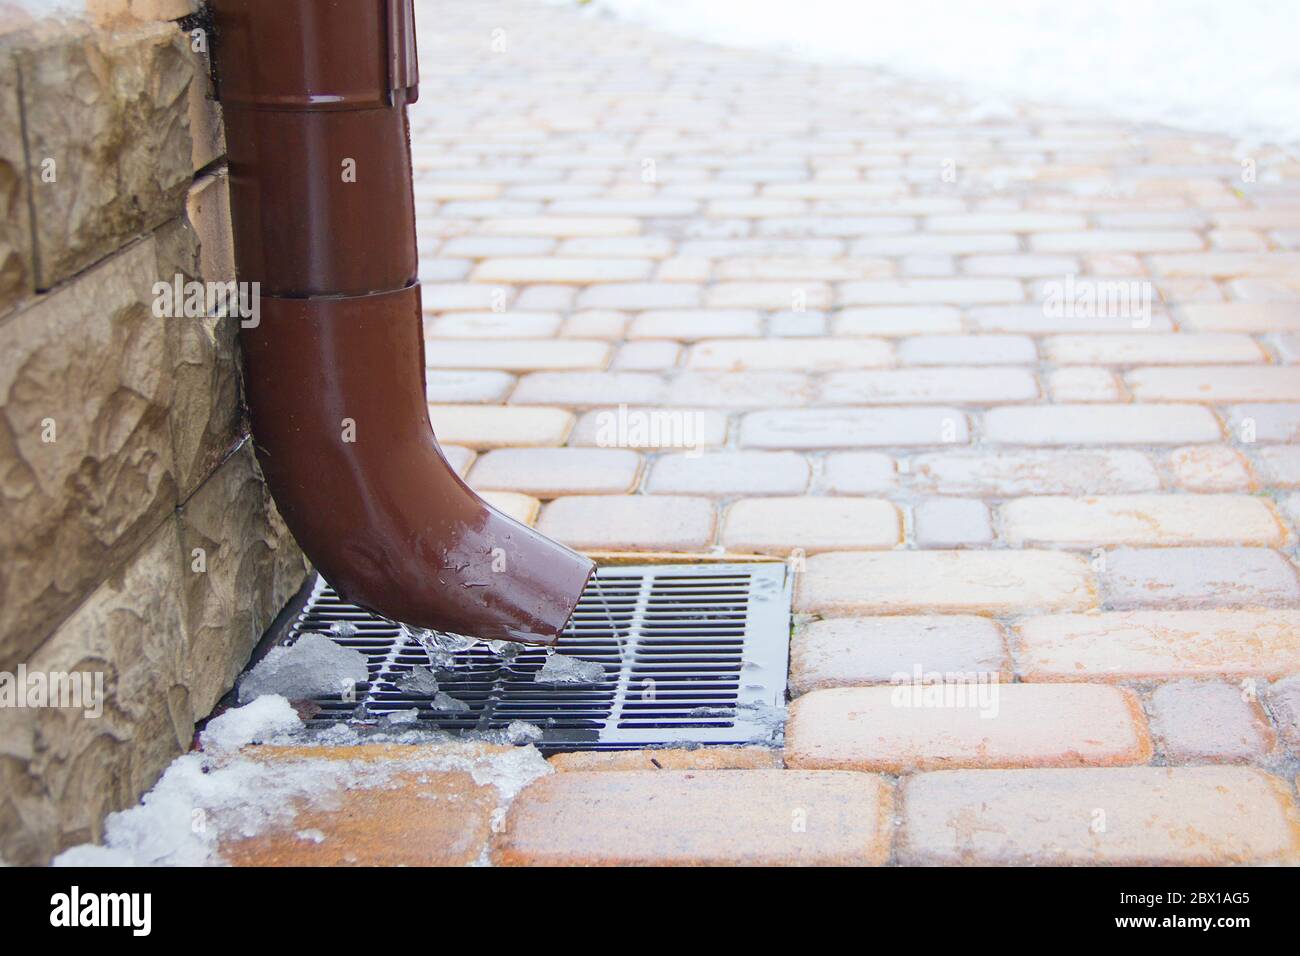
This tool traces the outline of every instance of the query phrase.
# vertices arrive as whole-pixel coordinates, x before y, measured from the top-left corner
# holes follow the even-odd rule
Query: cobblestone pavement
[[[783,760],[751,750],[663,755],[575,756],[518,796],[493,841],[496,862],[1158,863],[1298,861],[1296,785],[1300,751],[1300,586],[1294,566],[1300,473],[1300,164],[1275,150],[1240,157],[1224,139],[1121,124],[1044,106],[990,114],[948,89],[898,81],[864,68],[813,65],[713,47],[522,0],[456,0],[421,7],[422,87],[412,132],[434,428],[471,484],[554,537],[585,550],[762,553],[789,557],[797,575],[790,714]],[[890,677],[917,672],[999,677],[994,708],[903,705]],[[386,858],[382,834],[360,853]]]

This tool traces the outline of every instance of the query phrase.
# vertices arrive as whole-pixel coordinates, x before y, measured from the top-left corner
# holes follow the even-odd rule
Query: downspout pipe
[[[279,510],[306,555],[341,596],[396,622],[486,639],[553,643],[566,625],[593,569],[593,562],[493,509],[470,490],[445,460],[431,429],[426,401],[424,348],[407,114],[418,89],[412,0],[211,0],[215,78],[225,120],[237,272],[241,283],[260,283],[259,322],[240,329],[245,395],[257,457]]]

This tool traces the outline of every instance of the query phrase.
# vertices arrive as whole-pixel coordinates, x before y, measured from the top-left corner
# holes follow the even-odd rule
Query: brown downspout
[[[492,509],[472,492],[446,462],[430,427],[425,394],[424,351],[406,106],[418,95],[412,0],[212,0],[216,78],[226,126],[237,271],[240,282],[260,282],[260,323],[240,330],[246,397],[258,459],[282,515],[308,558],[341,595],[394,621],[482,638],[553,642],[568,620],[593,568],[592,562]]]

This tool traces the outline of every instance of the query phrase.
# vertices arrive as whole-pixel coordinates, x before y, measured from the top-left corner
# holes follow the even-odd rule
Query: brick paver
[[[1300,165],[1278,154],[1257,183],[1243,181],[1237,147],[1226,139],[1019,104],[991,120],[942,87],[921,87],[854,65],[818,65],[693,42],[564,6],[509,0],[449,0],[421,7],[422,91],[411,116],[432,423],[459,469],[511,510],[535,512],[542,531],[590,550],[792,553],[797,619],[790,666],[796,713],[784,759],[901,771],[896,785],[868,772],[806,771],[673,752],[556,759],[580,768],[544,778],[517,798],[496,847],[497,863],[1171,863],[1296,862],[1295,759],[1300,757],[1300,612],[1295,549],[1300,500]],[[999,717],[889,704],[915,672],[997,675]],[[819,701],[870,701],[857,720]],[[1169,766],[1030,767],[1153,761]]]

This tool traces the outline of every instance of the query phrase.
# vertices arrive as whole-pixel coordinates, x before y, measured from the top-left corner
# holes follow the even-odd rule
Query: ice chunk
[[[506,727],[505,738],[507,742],[517,745],[534,742],[543,738],[543,731],[537,725],[524,721],[513,721]]]
[[[245,703],[267,694],[275,694],[290,700],[302,700],[339,695],[368,680],[367,659],[356,650],[340,646],[329,638],[318,634],[303,634],[293,645],[274,647],[239,683],[239,702]]]
[[[469,704],[440,691],[434,695],[431,705],[434,710],[457,713],[467,711],[471,708]]]
[[[547,657],[545,664],[535,675],[535,682],[549,684],[586,683],[596,683],[604,680],[604,669],[601,663],[583,660],[558,653],[553,653]]]
[[[439,692],[439,684],[433,672],[429,668],[416,666],[409,672],[396,680],[395,685],[399,690],[409,693],[432,696]]]
[[[270,694],[259,697],[245,706],[229,709],[208,723],[200,738],[205,751],[219,752],[236,750],[250,743],[261,742],[302,728],[303,723],[287,699],[280,696]]]

